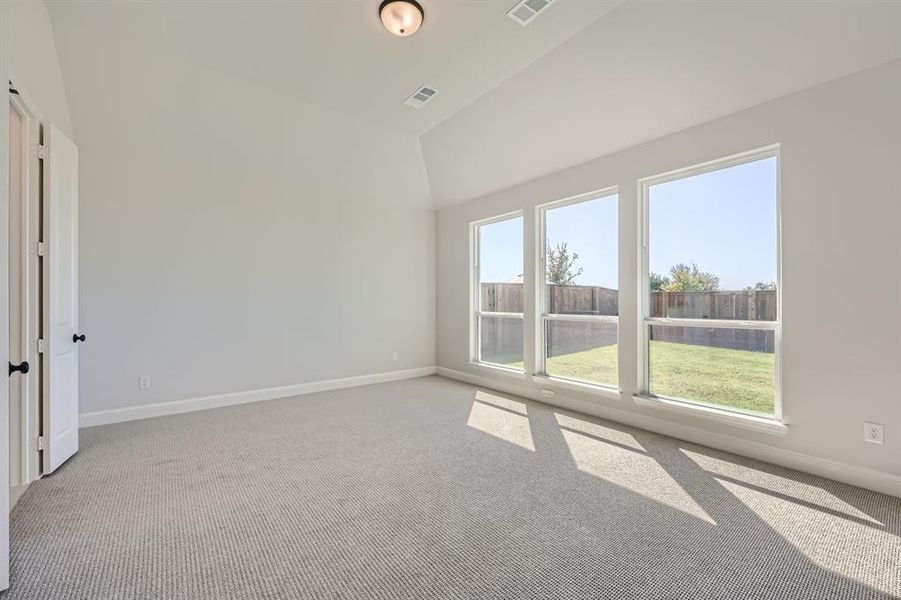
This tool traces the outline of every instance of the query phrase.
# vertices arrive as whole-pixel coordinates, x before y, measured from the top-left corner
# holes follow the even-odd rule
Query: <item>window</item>
[[[523,371],[523,216],[514,215],[473,224],[472,229],[474,267],[473,304],[472,355],[474,361]]]
[[[609,387],[618,387],[618,198],[615,192],[608,191],[548,205],[539,209],[542,246],[539,256],[541,277],[540,312],[540,335],[538,372],[553,377]]]
[[[709,405],[723,409],[779,417],[780,280],[779,276],[778,149],[772,148],[643,181],[644,223],[643,266],[643,390],[651,395]]]

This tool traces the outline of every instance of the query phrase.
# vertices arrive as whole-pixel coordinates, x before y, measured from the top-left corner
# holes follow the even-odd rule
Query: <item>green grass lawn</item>
[[[650,341],[651,392],[657,395],[687,399],[762,413],[772,413],[774,409],[774,355],[770,353],[735,350],[657,341]],[[617,381],[617,346],[613,345],[549,358],[547,362],[547,370],[550,375],[615,386]],[[522,362],[509,365],[522,369]]]

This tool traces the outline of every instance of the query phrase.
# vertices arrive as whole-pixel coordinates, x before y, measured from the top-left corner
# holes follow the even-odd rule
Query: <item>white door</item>
[[[44,131],[43,170],[43,323],[44,351],[42,357],[43,392],[42,396],[43,416],[43,428],[41,440],[43,474],[50,474],[78,450],[78,345],[84,338],[79,338],[77,301],[78,231],[78,152],[76,146],[54,126],[46,125]]]

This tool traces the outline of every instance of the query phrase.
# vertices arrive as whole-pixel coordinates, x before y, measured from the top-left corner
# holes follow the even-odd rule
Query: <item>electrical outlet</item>
[[[398,359],[398,354],[396,351],[392,353],[392,361],[397,361]]]
[[[884,427],[880,424],[865,422],[864,425],[864,438],[866,442],[877,444],[884,444]]]
[[[139,386],[138,386],[140,390],[147,390],[151,389],[151,376],[139,376]]]

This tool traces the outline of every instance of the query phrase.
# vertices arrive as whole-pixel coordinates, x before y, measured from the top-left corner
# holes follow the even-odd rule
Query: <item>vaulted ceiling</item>
[[[132,43],[218,71],[399,130],[416,134],[425,132],[621,4],[622,0],[559,1],[524,28],[505,15],[517,0],[423,0],[426,18],[418,34],[407,38],[392,37],[383,27],[378,16],[379,0],[173,0],[157,1],[107,0],[47,0],[55,28],[78,28],[84,36]],[[401,103],[422,84],[439,91],[426,110],[414,110]]]
[[[428,132],[421,139],[433,197],[438,207],[457,203],[504,188],[774,99],[901,56],[901,2],[797,2],[793,1],[649,2],[633,0],[624,4]]]
[[[427,14],[421,31],[409,38],[394,38],[383,29],[377,17],[378,0],[204,2],[198,0],[144,1],[48,0],[54,28],[70,41],[86,37],[134,44],[297,97],[420,138],[435,203],[439,207],[461,202],[598,156],[896,58],[901,57],[901,2],[653,1],[558,0],[526,27],[504,16],[516,0],[420,0]],[[404,99],[423,83],[438,90],[438,96],[417,111],[401,104]]]

